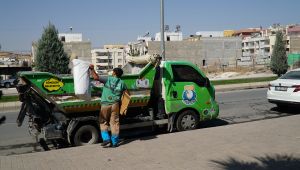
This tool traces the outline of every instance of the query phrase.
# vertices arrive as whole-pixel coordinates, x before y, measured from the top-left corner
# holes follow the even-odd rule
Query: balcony
[[[111,57],[109,56],[96,56],[96,59],[111,59]]]
[[[95,65],[100,66],[111,66],[113,64],[109,63],[105,62],[107,63],[98,63]]]
[[[244,52],[243,51],[242,56],[250,56],[250,53],[248,52]]]

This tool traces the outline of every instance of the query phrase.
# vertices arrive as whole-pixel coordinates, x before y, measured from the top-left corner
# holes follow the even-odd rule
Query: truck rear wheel
[[[190,110],[185,110],[179,115],[176,121],[176,127],[178,131],[182,131],[191,130],[198,128],[199,124],[199,116],[194,112],[196,111]]]
[[[82,125],[76,130],[75,131],[73,137],[73,145],[78,146],[88,145],[97,143],[99,138],[99,133],[96,127],[91,125]]]

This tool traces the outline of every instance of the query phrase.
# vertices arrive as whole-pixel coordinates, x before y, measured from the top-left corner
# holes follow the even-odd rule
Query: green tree
[[[287,59],[287,57],[285,48],[285,44],[283,40],[283,33],[280,31],[279,30],[276,34],[276,39],[272,54],[271,61],[271,69],[273,73],[278,75],[279,76],[286,73],[288,68]]]
[[[44,31],[41,38],[39,40],[37,45],[36,60],[36,70],[46,72],[50,72],[56,74],[66,74],[70,73],[70,69],[68,67],[70,58],[68,56],[64,51],[63,44],[59,39],[58,36],[58,32],[54,25],[50,23],[49,23],[48,27],[44,28]]]

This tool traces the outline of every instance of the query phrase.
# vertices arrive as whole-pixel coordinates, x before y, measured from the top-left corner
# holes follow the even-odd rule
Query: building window
[[[122,56],[122,52],[118,52],[118,56]]]
[[[206,66],[206,60],[202,60],[202,66]]]
[[[61,41],[64,42],[65,42],[65,36],[61,36]]]
[[[167,36],[167,41],[170,41],[170,36]]]
[[[118,63],[121,63],[122,61],[122,59],[118,59]]]

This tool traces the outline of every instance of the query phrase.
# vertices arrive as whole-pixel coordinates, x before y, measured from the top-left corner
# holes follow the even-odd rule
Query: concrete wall
[[[215,66],[219,67],[226,66],[231,66],[231,67],[236,65],[236,59],[241,57],[241,38],[237,37],[221,37],[217,38],[211,37],[213,38],[202,38],[198,41],[187,41],[169,42],[165,42],[166,54],[166,60],[186,60],[192,62],[200,67],[206,66]],[[154,53],[160,54],[160,42],[151,41],[149,43],[148,50],[149,54],[156,54]]]
[[[290,53],[300,53],[300,37],[292,37],[291,35],[290,40]]]

